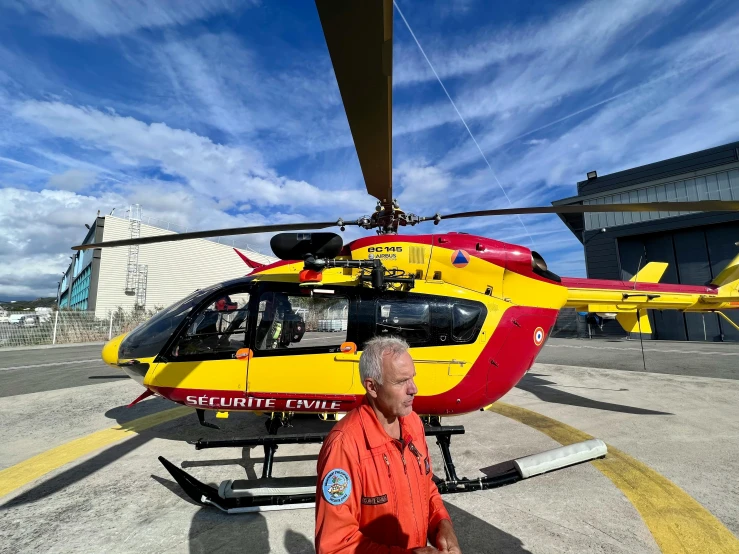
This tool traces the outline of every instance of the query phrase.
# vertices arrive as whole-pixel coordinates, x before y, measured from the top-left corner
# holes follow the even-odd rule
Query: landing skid
[[[273,434],[254,438],[219,440],[198,440],[193,443],[196,449],[259,446],[264,446],[264,458],[262,478],[254,480],[226,480],[217,488],[204,484],[160,455],[159,460],[191,499],[198,504],[213,506],[229,514],[305,508],[315,508],[316,476],[281,478],[272,478],[272,471],[275,452],[280,444],[321,444],[328,433],[277,435]],[[472,479],[458,478],[450,450],[451,436],[465,433],[463,426],[432,425],[425,425],[425,436],[434,436],[442,454],[445,480],[434,478],[440,494],[468,492],[494,488],[512,484],[525,478],[606,456],[606,445],[598,439],[578,443],[535,455],[517,459],[506,465],[512,468],[499,474]],[[268,426],[269,431],[275,433],[277,428]]]

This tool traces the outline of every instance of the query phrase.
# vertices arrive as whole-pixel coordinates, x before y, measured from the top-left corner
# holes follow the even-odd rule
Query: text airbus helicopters
[[[268,426],[271,436],[296,413],[338,414],[356,407],[365,395],[357,370],[362,344],[377,334],[397,335],[407,340],[417,369],[415,411],[426,416],[442,450],[447,479],[438,485],[443,492],[487,488],[516,480],[512,475],[470,480],[457,478],[449,451],[450,435],[462,432],[459,427],[439,427],[439,417],[475,411],[496,401],[513,388],[532,365],[562,307],[574,307],[582,311],[614,313],[627,331],[650,332],[646,309],[713,311],[739,307],[739,255],[707,286],[657,284],[667,264],[647,263],[630,282],[566,278],[551,273],[541,256],[527,248],[479,236],[457,233],[398,235],[400,227],[467,217],[521,214],[675,210],[673,202],[532,207],[467,212],[421,217],[402,211],[392,196],[392,0],[355,1],[315,0],[367,188],[379,202],[373,215],[353,220],[246,227],[151,237],[77,246],[76,250],[275,231],[271,245],[280,262],[256,268],[250,275],[202,289],[162,311],[129,334],[112,339],[103,350],[104,361],[122,369],[147,389],[137,401],[153,393],[194,408],[205,426],[204,410],[269,413]],[[230,511],[245,511],[271,505],[298,505],[312,502],[316,483],[257,494],[242,482],[227,482],[218,490],[203,484],[164,459],[160,460],[195,501]],[[271,477],[272,458],[278,443],[321,442],[319,435],[288,435],[239,440],[199,442],[196,447],[265,445],[264,479]],[[739,201],[680,202],[679,211],[738,211]],[[352,225],[378,233],[344,245],[338,234],[311,231]]]

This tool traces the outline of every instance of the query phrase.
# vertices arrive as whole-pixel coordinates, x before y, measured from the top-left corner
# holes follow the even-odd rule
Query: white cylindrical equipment
[[[514,460],[514,464],[518,472],[523,479],[583,462],[604,457],[607,453],[607,446],[600,438],[586,441],[558,448],[541,453]]]

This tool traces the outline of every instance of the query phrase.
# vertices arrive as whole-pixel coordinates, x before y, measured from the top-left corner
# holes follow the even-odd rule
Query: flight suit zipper
[[[412,442],[409,444],[409,448],[414,455],[416,457],[419,469],[419,473],[423,476],[423,472],[421,464],[421,455],[420,453],[413,443]]]
[[[414,444],[411,441],[408,446],[409,446],[409,450],[413,453],[417,460],[419,471],[417,482],[419,489],[423,491],[423,497],[425,501],[425,505],[428,506],[428,490],[425,484],[425,476],[421,462],[422,455]]]
[[[413,501],[413,492],[412,487],[408,473],[406,464],[404,456],[404,444],[400,442],[400,453],[405,475],[409,490],[409,494],[410,502],[413,512],[413,517],[414,525],[416,532],[416,540],[420,541],[419,537],[420,533],[418,527],[418,520],[417,515],[415,509],[415,504]]]
[[[387,467],[388,475],[388,480],[392,489],[394,498],[393,506],[393,510],[395,518],[398,519],[398,505],[399,500],[397,492],[394,481],[392,477],[391,470],[391,465],[387,453],[383,453],[382,455]],[[396,541],[400,532],[400,524],[398,520],[396,531]]]

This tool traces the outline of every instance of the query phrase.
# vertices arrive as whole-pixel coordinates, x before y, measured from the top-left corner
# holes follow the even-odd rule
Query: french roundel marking
[[[534,342],[536,346],[541,346],[544,340],[544,332],[543,328],[539,327],[537,327],[534,332]]]
[[[470,258],[468,253],[462,250],[456,250],[452,253],[451,260],[453,266],[458,268],[462,268],[468,265]]]

